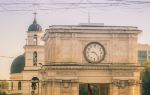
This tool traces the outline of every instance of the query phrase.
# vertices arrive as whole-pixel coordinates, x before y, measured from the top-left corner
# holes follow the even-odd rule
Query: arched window
[[[33,38],[34,45],[37,45],[37,35],[35,34]]]
[[[32,85],[31,83],[32,90],[34,90],[34,92],[37,88],[39,92],[39,78],[35,77],[33,77],[31,81]]]
[[[33,53],[33,65],[36,66],[37,66],[37,52],[35,50]]]
[[[19,81],[18,84],[18,90],[21,90],[21,81]]]

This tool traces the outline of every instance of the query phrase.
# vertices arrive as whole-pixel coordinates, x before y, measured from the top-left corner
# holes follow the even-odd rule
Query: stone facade
[[[48,91],[46,95],[79,95],[80,91],[80,85],[85,84],[108,84],[108,93],[105,93],[105,95],[140,95],[140,84],[139,86],[140,78],[140,73],[141,69],[137,62],[137,48],[138,50],[137,37],[140,32],[142,32],[135,27],[128,27],[106,26],[55,26],[51,26],[49,30],[48,28],[44,37],[45,43],[45,56],[46,64],[41,72],[45,72],[44,80],[48,83],[46,84]],[[96,42],[100,43],[104,46],[106,53],[104,60],[100,63],[89,63],[84,57],[83,51],[86,45],[91,42]],[[64,89],[66,84],[68,89]]]
[[[48,30],[47,34],[49,34],[49,37],[46,42],[45,47],[46,52],[45,56],[47,63],[53,63],[51,62],[57,63],[61,62],[76,63],[80,63],[82,64],[87,63],[83,56],[83,50],[87,43],[88,44],[90,42],[97,42],[101,43],[104,47],[106,51],[106,55],[105,60],[101,63],[137,63],[137,52],[138,46],[137,41],[137,37],[139,30],[135,30],[137,29],[134,27],[107,27],[68,27],[70,26],[62,27],[57,26],[59,27],[53,27]]]
[[[21,92],[22,91],[23,95],[31,95],[32,91],[38,95],[87,95],[119,95],[140,95],[140,72],[142,69],[138,63],[138,42],[137,44],[138,35],[141,31],[137,27],[125,26],[110,26],[86,24],[87,25],[57,25],[51,26],[47,29],[45,34],[39,31],[37,32],[31,32],[27,33],[28,37],[27,43],[24,47],[25,51],[25,66],[23,71],[19,74],[12,74],[10,79],[14,80],[17,76],[17,80],[23,80]],[[85,58],[86,52],[84,51],[88,44],[94,42],[99,43],[104,47],[105,53],[103,60],[96,63],[90,62]],[[34,90],[31,86],[32,81],[31,80],[35,77],[39,79],[37,86],[39,88]],[[34,54],[35,50],[37,53],[37,60],[34,60]],[[36,44],[34,37],[36,34],[38,38],[36,40]],[[97,55],[93,55],[90,57],[98,56],[96,51],[95,53]],[[34,61],[36,61],[36,65],[35,66]],[[39,39],[42,38],[42,40]]]

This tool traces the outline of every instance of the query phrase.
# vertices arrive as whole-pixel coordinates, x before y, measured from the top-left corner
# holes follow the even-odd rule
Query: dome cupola
[[[42,27],[37,23],[36,17],[36,13],[34,13],[35,17],[34,18],[33,24],[30,25],[28,29],[28,32],[33,32],[42,31]]]
[[[23,55],[25,54],[21,55],[15,58],[12,63],[11,66],[11,71],[10,72],[11,74],[20,73],[24,70],[25,64],[25,55]]]

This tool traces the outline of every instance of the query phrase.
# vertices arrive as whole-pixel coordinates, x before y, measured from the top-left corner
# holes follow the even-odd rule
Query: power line
[[[4,56],[0,56],[2,58],[8,58],[11,59],[16,57]]]
[[[80,9],[93,8],[105,7],[118,6],[122,6],[120,5],[104,5],[106,6],[102,5],[104,6],[86,6],[72,7],[67,7],[53,8],[39,8],[35,10],[44,11],[48,11],[57,10],[70,9]],[[28,11],[26,12],[33,11],[33,9],[8,9],[4,8],[6,9],[0,10],[0,12],[7,12],[5,11],[14,12],[23,12]],[[139,9],[143,9],[141,8],[136,8]],[[149,7],[148,5],[147,7]]]
[[[141,2],[143,1],[139,2],[135,2],[131,1],[133,2],[129,1],[127,2],[123,2],[109,3],[104,2],[106,3],[0,3],[0,5],[36,5],[34,4],[39,5],[79,5],[77,4],[84,5],[112,5],[115,4],[113,5],[119,4],[123,4],[121,5],[128,4],[150,4],[150,2]]]

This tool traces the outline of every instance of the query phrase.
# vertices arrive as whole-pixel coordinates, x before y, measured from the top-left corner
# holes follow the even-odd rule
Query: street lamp
[[[37,63],[41,66],[41,70],[44,65],[41,63]]]

